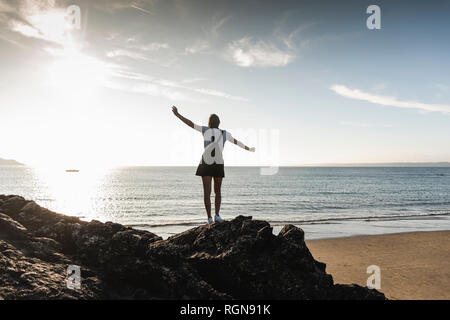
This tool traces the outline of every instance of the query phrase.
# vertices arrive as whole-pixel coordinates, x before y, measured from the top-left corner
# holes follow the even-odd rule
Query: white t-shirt
[[[230,133],[224,130],[216,128],[211,128],[206,126],[202,126],[194,125],[194,129],[202,133],[204,141],[204,151],[200,162],[208,165],[216,163],[217,164],[224,164],[223,156],[223,152],[225,141],[233,142],[234,139]]]

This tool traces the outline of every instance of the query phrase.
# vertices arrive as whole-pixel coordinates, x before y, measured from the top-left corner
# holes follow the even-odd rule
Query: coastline
[[[306,240],[307,245],[315,259],[326,263],[328,272],[332,274],[336,283],[354,283],[365,286],[367,279],[370,275],[366,273],[367,266],[376,265],[381,268],[381,291],[385,293],[388,299],[450,299],[450,247],[448,246],[450,238],[450,231],[420,231],[390,234],[356,236],[337,238]]]

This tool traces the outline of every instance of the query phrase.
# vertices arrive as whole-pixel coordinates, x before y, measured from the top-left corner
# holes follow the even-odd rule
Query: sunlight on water
[[[93,219],[104,220],[99,216],[93,214],[95,200],[102,191],[102,183],[107,170],[84,170],[77,172],[67,172],[64,170],[40,169],[35,169],[35,173],[37,178],[45,189],[46,198],[38,200],[45,202],[50,201],[54,210],[65,214],[82,217],[89,220]]]

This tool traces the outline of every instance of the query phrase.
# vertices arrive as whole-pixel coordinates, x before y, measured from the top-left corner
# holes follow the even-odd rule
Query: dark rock
[[[342,300],[381,300],[385,299],[385,295],[374,289],[370,289],[353,284],[349,285],[341,284],[336,284],[334,287],[331,298]]]
[[[165,240],[150,232],[134,229],[110,222],[104,223],[97,221],[86,222],[76,218],[54,213],[20,197],[0,196],[0,230],[0,296],[6,299],[385,299],[382,293],[355,285],[335,285],[331,276],[325,272],[326,265],[315,260],[304,243],[304,231],[292,225],[285,226],[278,236],[274,235],[269,223],[242,216],[210,226],[196,227]],[[68,289],[66,283],[68,265],[81,266],[82,290]]]
[[[4,196],[6,197],[1,200],[3,200],[2,209],[3,212],[9,215],[13,215],[17,213],[24,207],[27,202],[23,197],[17,196]]]
[[[19,223],[11,218],[7,215],[6,214],[0,213],[0,234],[3,234],[6,238],[11,239],[27,239],[29,236],[27,229]]]

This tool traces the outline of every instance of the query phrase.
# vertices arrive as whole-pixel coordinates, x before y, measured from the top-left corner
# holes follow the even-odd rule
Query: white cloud
[[[352,99],[360,100],[365,101],[372,103],[381,105],[401,108],[405,108],[418,109],[424,111],[435,111],[445,113],[450,113],[450,105],[446,105],[428,104],[419,102],[398,100],[398,99],[394,97],[382,96],[364,92],[357,89],[350,89],[345,86],[341,85],[332,85],[330,89],[342,96]]]
[[[232,62],[241,67],[261,67],[284,66],[292,62],[295,58],[295,56],[289,52],[281,50],[273,44],[264,42],[262,40],[255,42],[249,37],[245,37],[239,40],[234,41],[228,45],[227,56]]]

